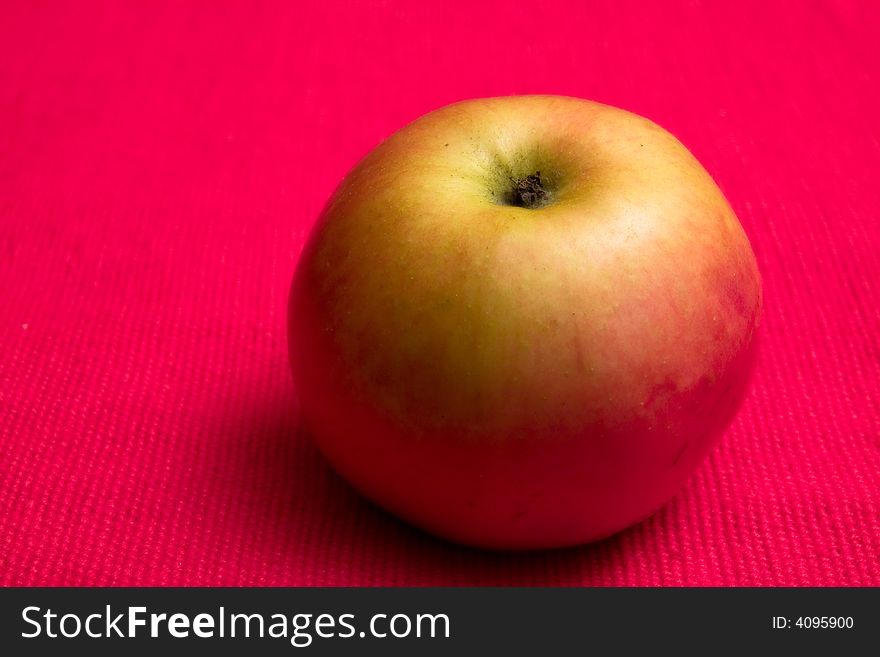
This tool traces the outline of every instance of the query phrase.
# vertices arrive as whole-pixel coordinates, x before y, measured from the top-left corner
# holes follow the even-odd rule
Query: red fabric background
[[[313,3],[2,3],[0,17],[0,584],[226,585],[880,585],[880,249],[878,41],[880,3],[729,3],[437,2],[340,4],[324,0]],[[728,433],[680,494],[654,518],[596,545],[550,553],[504,555],[458,548],[417,532],[365,503],[334,475],[298,427],[293,386],[286,362],[284,303],[302,239],[334,186],[361,155],[394,130],[432,108],[466,97],[547,91],[596,99],[646,115],[678,135],[717,178],[751,237],[766,283],[762,352],[751,395]]]

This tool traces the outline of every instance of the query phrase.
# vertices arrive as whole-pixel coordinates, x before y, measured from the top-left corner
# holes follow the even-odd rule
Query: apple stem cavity
[[[547,204],[549,200],[547,190],[542,183],[540,171],[536,171],[534,174],[518,179],[510,178],[513,185],[509,197],[509,203],[514,206],[529,209],[535,209],[543,206]]]

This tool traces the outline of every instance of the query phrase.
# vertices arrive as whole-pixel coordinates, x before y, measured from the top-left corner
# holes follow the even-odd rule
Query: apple
[[[464,101],[432,112],[397,132],[365,157],[333,193],[304,247],[292,283],[288,317],[290,358],[305,427],[334,468],[369,499],[416,526],[456,542],[488,548],[529,549],[568,546],[603,538],[651,515],[679,490],[730,422],[744,396],[754,360],[762,296],[757,262],[741,225],[712,178],[680,142],[649,120],[609,106],[563,96],[517,96]]]

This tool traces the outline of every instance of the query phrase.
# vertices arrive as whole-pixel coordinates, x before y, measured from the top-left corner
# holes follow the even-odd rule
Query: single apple
[[[355,167],[330,199],[305,246],[294,277],[289,304],[289,349],[304,425],[338,473],[377,504],[420,527],[453,541],[489,548],[525,549],[567,546],[606,537],[652,514],[675,494],[731,420],[744,395],[753,364],[762,298],[757,263],[740,223],[711,177],[679,141],[649,120],[609,106],[567,97],[522,96],[465,101],[431,112],[390,137]]]

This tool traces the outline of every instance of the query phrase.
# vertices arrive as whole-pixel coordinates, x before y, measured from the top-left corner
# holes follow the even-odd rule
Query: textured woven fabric
[[[732,3],[436,2],[339,4],[325,0],[313,3],[1,3],[0,8],[0,584],[38,585],[880,585],[880,198],[876,181],[880,159],[878,35],[880,3]],[[677,135],[716,177],[749,234],[762,269],[765,291],[762,349],[751,393],[730,429],[677,497],[651,519],[598,544],[548,553],[498,554],[452,546],[410,528],[365,502],[333,474],[298,426],[294,387],[286,361],[285,309],[288,286],[304,237],[332,189],[359,157],[400,126],[433,108],[467,97],[542,92],[587,97],[647,115]]]

